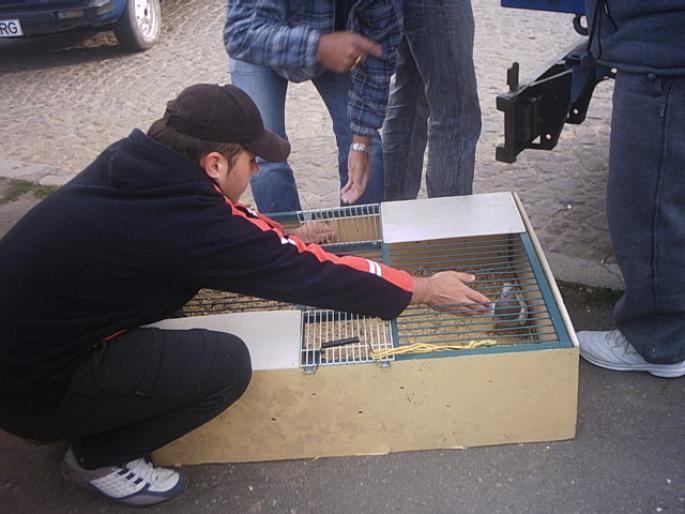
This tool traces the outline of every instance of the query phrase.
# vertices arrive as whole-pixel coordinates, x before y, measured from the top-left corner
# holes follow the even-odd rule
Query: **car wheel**
[[[158,40],[161,30],[161,15],[160,0],[128,0],[126,6],[122,15],[114,26],[114,32],[121,46],[132,51],[143,51],[153,46]]]

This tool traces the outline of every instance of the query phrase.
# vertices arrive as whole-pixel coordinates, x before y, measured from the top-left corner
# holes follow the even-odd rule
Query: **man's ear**
[[[202,167],[207,175],[211,178],[217,180],[222,177],[222,172],[221,167],[222,163],[225,159],[221,153],[214,151],[215,152],[210,152],[201,158],[200,163],[200,167]]]

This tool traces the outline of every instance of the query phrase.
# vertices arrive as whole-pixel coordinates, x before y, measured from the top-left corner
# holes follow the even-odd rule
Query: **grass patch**
[[[15,200],[26,194],[31,194],[38,198],[43,198],[47,196],[51,193],[57,190],[59,186],[42,185],[31,181],[11,179],[6,189],[0,196],[0,204],[7,203]]]

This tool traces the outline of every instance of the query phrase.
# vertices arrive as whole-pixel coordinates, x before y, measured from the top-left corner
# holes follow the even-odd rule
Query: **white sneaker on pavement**
[[[72,450],[68,449],[62,464],[62,474],[64,478],[113,500],[130,505],[141,506],[155,504],[171,499],[185,490],[188,481],[186,475],[182,472],[170,469],[156,467],[145,459],[138,459],[121,466],[109,466],[92,470],[85,469],[79,465]]]
[[[596,331],[582,331],[577,333],[581,357],[593,364],[607,369],[621,371],[645,371],[655,376],[665,378],[677,378],[685,375],[685,361],[672,364],[659,364],[646,362],[619,330],[613,330],[608,332]]]

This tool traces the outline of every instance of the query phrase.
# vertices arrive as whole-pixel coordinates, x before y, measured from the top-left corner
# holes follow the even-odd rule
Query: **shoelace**
[[[127,463],[125,466],[129,471],[135,474],[135,478],[142,478],[146,482],[152,485],[157,481],[157,474],[153,464],[142,458]]]
[[[621,349],[623,356],[629,356],[639,355],[635,349],[630,344],[621,333],[619,330],[616,329],[611,331],[607,337],[607,339],[612,348]]]
[[[618,330],[615,329],[608,332],[610,333],[607,335],[607,339],[611,345],[612,347],[621,345],[622,343],[622,338],[621,340],[620,334]]]

